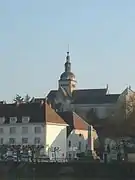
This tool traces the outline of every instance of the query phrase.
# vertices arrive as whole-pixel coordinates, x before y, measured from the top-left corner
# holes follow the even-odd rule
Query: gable
[[[63,112],[58,112],[58,113],[64,120],[69,126],[70,130],[76,129],[81,130],[88,130],[89,124],[86,122],[78,115],[74,112],[70,111],[67,111]]]
[[[45,117],[46,123],[52,123],[56,124],[67,125],[67,123],[53,110],[46,102],[45,105]]]
[[[73,113],[73,117],[74,125],[74,129],[83,130],[88,130],[89,124],[85,121],[77,114],[74,112]]]

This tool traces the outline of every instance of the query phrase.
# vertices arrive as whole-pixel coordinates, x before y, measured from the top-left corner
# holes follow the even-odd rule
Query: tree
[[[23,98],[19,95],[17,94],[13,101],[16,103],[20,103],[18,104],[23,103]]]
[[[94,126],[95,125],[99,124],[99,120],[101,122],[99,118],[96,113],[96,110],[93,108],[92,108],[88,110],[86,114],[86,118],[88,123]]]
[[[31,98],[27,93],[25,97],[24,96],[24,101],[25,103],[29,103]]]
[[[135,136],[135,93],[133,92],[129,92],[131,93],[127,94],[118,100],[114,107],[114,108],[111,112],[108,117],[108,120],[105,127],[104,126],[104,130],[105,130],[109,131],[106,133],[109,134],[109,133],[113,135],[120,136]]]
[[[126,89],[119,97],[116,103],[109,108],[108,107],[106,114],[107,112],[106,118],[102,119],[98,118],[96,111],[94,111],[94,109],[89,110],[86,117],[88,123],[92,124],[97,131],[100,136],[104,136],[106,137],[113,136],[111,137],[118,136],[135,136],[135,92],[134,92],[131,90]]]

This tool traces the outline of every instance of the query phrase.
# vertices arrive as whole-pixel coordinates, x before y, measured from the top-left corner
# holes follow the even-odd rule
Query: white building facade
[[[44,124],[42,123],[28,123],[26,124],[16,123],[14,124],[4,124],[0,125],[0,144],[17,145],[44,145],[45,140],[44,135],[45,131]]]
[[[91,126],[86,122],[79,116],[74,112],[70,111],[66,111],[64,112],[60,112],[58,113],[65,121],[68,124],[67,129],[67,157],[70,158],[74,158],[78,155],[77,154],[83,153],[87,154],[86,153],[90,151],[93,152],[95,149],[95,141],[99,140],[98,139],[98,136],[94,128]]]
[[[51,123],[47,123],[46,128],[46,154],[52,159],[56,159],[54,158],[61,159],[66,158],[67,144],[67,136],[66,138],[67,132],[67,125],[63,124],[57,124]]]
[[[25,104],[18,106],[19,105],[10,104],[10,115],[9,112],[9,104],[2,104],[0,105],[0,109],[6,109],[3,111],[7,112],[4,117],[4,113],[0,114],[0,145],[10,145],[33,146],[31,145],[38,146],[43,146],[46,154],[51,158],[66,158],[67,132],[67,125],[63,119],[50,107],[48,106],[46,102],[42,103],[35,103]],[[16,116],[11,114],[15,114],[13,110],[16,110]],[[20,114],[18,113],[21,112]]]

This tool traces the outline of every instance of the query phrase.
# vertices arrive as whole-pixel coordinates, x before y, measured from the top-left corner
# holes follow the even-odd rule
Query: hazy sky
[[[11,100],[18,93],[23,96],[26,92],[31,96],[41,97],[48,93],[50,89],[56,89],[58,79],[64,68],[65,57],[68,45],[69,43],[72,63],[72,70],[75,74],[78,82],[78,88],[104,88],[108,82],[109,86],[110,92],[115,93],[120,93],[129,83],[135,91],[135,0],[52,0],[0,0],[0,99]]]

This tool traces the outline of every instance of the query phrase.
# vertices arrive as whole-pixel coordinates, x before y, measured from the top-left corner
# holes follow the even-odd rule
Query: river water
[[[107,179],[99,178],[82,178],[84,179],[80,178],[66,177],[62,177],[64,178],[43,178],[35,179],[37,178],[33,179],[19,179],[21,178],[17,179],[19,178],[15,179],[0,179],[3,180],[117,180],[115,179],[111,179],[105,178]],[[131,179],[123,179],[126,180],[133,180]],[[119,180],[123,180],[121,179],[116,179]]]
[[[29,179],[25,178],[26,179],[21,178],[13,179],[1,179],[0,177],[0,180],[122,180],[124,179],[123,178],[121,179],[122,178],[113,179],[115,178],[110,179],[112,178],[80,178],[66,177],[62,177],[58,178],[33,178]],[[130,178],[129,179],[125,179],[123,180],[135,180]]]

